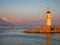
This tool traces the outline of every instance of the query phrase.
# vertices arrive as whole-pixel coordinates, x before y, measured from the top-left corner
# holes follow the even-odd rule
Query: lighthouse
[[[51,13],[52,12],[48,11],[46,13],[46,26],[51,26]]]

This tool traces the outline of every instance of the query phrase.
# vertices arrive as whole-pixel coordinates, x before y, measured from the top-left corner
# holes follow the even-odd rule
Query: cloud
[[[20,23],[22,21],[19,19],[12,19],[11,22],[14,23]]]

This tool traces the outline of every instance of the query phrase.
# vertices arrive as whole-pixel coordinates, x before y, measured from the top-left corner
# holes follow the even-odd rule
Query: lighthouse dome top
[[[47,11],[47,13],[52,13],[49,11]]]

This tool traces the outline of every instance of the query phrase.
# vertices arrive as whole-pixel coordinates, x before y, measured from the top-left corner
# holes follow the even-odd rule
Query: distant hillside
[[[12,24],[8,22],[7,22],[1,18],[0,19],[0,26],[13,26],[13,24]]]
[[[37,25],[27,24],[21,24],[23,23],[17,24],[13,24],[6,21],[1,18],[0,19],[0,26],[17,26],[25,28],[34,28],[39,27]]]

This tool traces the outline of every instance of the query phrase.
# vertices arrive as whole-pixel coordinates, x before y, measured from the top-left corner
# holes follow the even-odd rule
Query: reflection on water
[[[50,33],[46,34],[34,34],[22,33],[21,32],[25,30],[29,30],[27,29],[0,29],[0,45],[60,45],[60,34],[55,34],[51,35]]]
[[[46,33],[47,42],[46,40],[47,44],[48,45],[52,45],[52,40],[51,42],[52,35],[53,34],[49,33],[47,35]]]

